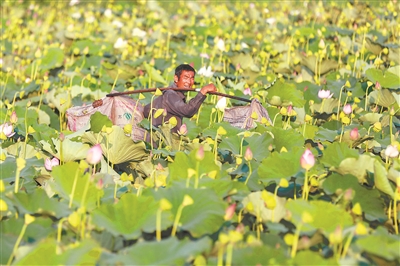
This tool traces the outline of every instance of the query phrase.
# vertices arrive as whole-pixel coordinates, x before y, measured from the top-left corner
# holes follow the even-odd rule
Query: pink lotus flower
[[[200,53],[200,57],[208,59],[210,59],[209,55],[206,53]]]
[[[301,157],[300,161],[301,167],[307,170],[311,169],[314,166],[315,162],[315,158],[311,151],[308,148],[303,154]]]
[[[347,115],[351,114],[352,112],[352,106],[350,104],[346,104],[343,108],[343,112]]]
[[[0,132],[5,133],[3,134],[7,137],[12,137],[15,133],[12,125],[8,124],[9,123],[5,123],[1,125],[0,126]]]
[[[244,89],[243,93],[244,91],[244,95],[250,95],[251,97],[252,93],[252,92],[250,88],[245,88],[247,89]]]
[[[51,171],[54,166],[58,166],[59,165],[59,161],[56,157],[52,158],[54,159],[46,158],[44,165],[46,170]]]
[[[176,132],[180,135],[186,135],[188,132],[186,124],[182,124],[178,131]]]
[[[196,154],[196,159],[200,161],[204,159],[205,154],[204,153],[204,147],[201,145],[198,150]]]
[[[381,86],[379,82],[377,81],[375,85],[375,88],[379,90],[380,88],[381,90]]]
[[[333,95],[333,93],[331,94],[330,90],[319,90],[318,95],[319,98],[322,99],[327,99],[332,97]]]
[[[350,132],[350,139],[353,140],[357,140],[360,136],[358,129],[359,128],[353,128]]]
[[[99,163],[102,157],[103,156],[102,151],[100,144],[96,144],[88,150],[86,161],[89,163],[94,165],[95,164]]]

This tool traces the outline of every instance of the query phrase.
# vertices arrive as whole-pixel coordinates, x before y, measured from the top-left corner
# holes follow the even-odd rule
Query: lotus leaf
[[[114,125],[110,134],[101,132],[97,133],[89,132],[84,133],[82,137],[82,142],[87,142],[93,145],[100,143],[103,153],[108,160],[113,164],[118,164],[130,161],[140,161],[146,158],[147,154],[145,150],[145,145],[143,142],[139,142],[135,143],[130,137],[126,136],[122,128]]]
[[[395,97],[392,94],[389,89],[384,89],[380,90],[376,90],[372,92],[368,95],[368,100],[370,103],[374,103],[376,104],[387,108],[392,106],[396,101]]]
[[[64,52],[59,48],[51,47],[53,48],[49,48],[43,58],[41,58],[41,62],[39,65],[40,69],[43,71],[49,70],[58,67],[62,66],[64,59]]]
[[[112,233],[114,236],[123,235],[127,239],[137,239],[141,234],[142,230],[152,218],[155,222],[156,217],[155,215],[158,208],[158,203],[151,197],[142,196],[138,197],[133,194],[124,194],[116,204],[103,204],[97,209],[93,211],[93,223],[97,226]]]
[[[285,130],[281,128],[275,128],[275,127],[270,129],[273,136],[273,140],[274,139],[272,143],[275,148],[276,151],[280,151],[284,146],[288,151],[290,151],[295,148],[302,146],[304,143],[304,138],[300,133],[293,130]]]
[[[42,144],[44,150],[61,160],[65,162],[69,162],[78,160],[85,159],[90,146],[81,142],[73,141],[66,137],[62,142],[58,139],[52,138],[50,143],[43,140],[39,141],[40,144]],[[60,147],[60,146],[62,146],[62,152]],[[53,150],[53,146],[54,148],[56,150]]]
[[[226,206],[225,202],[220,198],[217,195],[212,189],[205,188],[201,189],[197,189],[181,187],[171,187],[171,188],[160,190],[153,192],[154,197],[158,200],[165,198],[172,204],[171,212],[176,216],[178,208],[182,203],[185,195],[189,195],[193,201],[193,205],[185,206],[182,211],[182,215],[179,221],[180,223],[178,230],[182,230],[189,231],[193,237],[200,237],[208,233],[212,233],[218,231],[222,222]]]
[[[378,69],[374,69],[372,68],[367,70],[365,74],[368,79],[372,82],[374,83],[379,82],[382,87],[390,89],[396,89],[400,87],[400,77],[398,73],[396,74],[393,73],[388,71],[384,72]]]
[[[339,225],[342,228],[350,227],[353,223],[353,220],[350,214],[338,206],[332,204],[328,202],[320,201],[313,201],[309,202],[302,200],[298,200],[294,201],[287,201],[285,208],[290,211],[292,215],[292,219],[297,225],[302,224],[301,231],[307,232],[317,230],[321,230],[325,236],[329,236],[329,233],[332,233]],[[302,221],[302,217],[304,212],[308,212],[311,216],[312,220],[306,223]]]
[[[341,265],[333,258],[324,258],[323,255],[318,253],[319,252],[314,252],[310,250],[306,250],[306,251],[299,252],[293,260],[293,265],[300,266],[309,264],[311,260],[313,264],[318,265]]]
[[[333,113],[335,108],[337,108],[338,104],[338,99],[332,98],[327,98],[329,99],[325,99],[324,103],[315,103],[309,107],[312,112],[331,114]]]
[[[270,104],[274,96],[278,96],[281,100],[281,106],[287,106],[291,105],[295,107],[303,107],[305,103],[304,97],[303,96],[303,92],[296,90],[296,88],[294,84],[286,83],[279,81],[277,81],[268,91],[267,99]]]
[[[289,152],[285,152],[279,153],[275,152],[273,153],[262,161],[258,169],[259,179],[261,181],[266,185],[272,182],[280,183],[279,182],[281,178],[289,178],[295,175],[301,169],[300,164],[300,158],[304,150],[301,148],[294,148]]]
[[[51,265],[55,264],[60,265],[76,265],[89,264],[93,265],[97,262],[100,257],[101,253],[101,249],[95,241],[89,239],[78,243],[70,247],[65,247],[65,249],[60,255],[57,251],[58,244],[54,238],[49,238],[41,241],[33,246],[31,250],[23,257],[19,259],[14,263],[17,265],[29,265],[33,262],[38,265]]]
[[[26,159],[33,158],[36,156],[37,150],[32,145],[28,144],[27,143],[26,147],[22,145],[18,142],[19,143],[15,143],[7,147],[6,149],[7,153],[16,157],[21,157]]]
[[[159,73],[155,68],[146,63],[144,63],[144,66],[152,81],[155,81],[163,84],[165,85],[169,84],[167,82]]]
[[[301,64],[305,66],[316,75],[323,75],[327,73],[332,70],[335,70],[338,66],[338,62],[330,59],[321,60],[315,56],[309,56],[301,55],[302,61],[301,59]],[[316,64],[317,59],[318,60],[318,64]]]
[[[191,241],[187,239],[179,240],[173,237],[167,239],[160,242],[141,242],[132,247],[122,250],[118,256],[115,256],[112,260],[105,262],[108,264],[138,265],[183,265],[190,262],[196,255],[208,252],[211,250],[211,239],[207,238],[202,238],[195,241]]]
[[[68,91],[65,91],[61,89],[52,89],[46,94],[46,98],[47,102],[54,105],[60,113],[65,113],[67,109],[71,106],[71,99]]]
[[[364,251],[371,254],[381,257],[390,261],[396,261],[396,263],[400,263],[400,256],[399,252],[400,244],[400,239],[398,236],[385,234],[379,234],[371,235],[357,239],[356,245]],[[384,242],[385,248],[381,248],[382,243]]]
[[[280,247],[258,246],[253,246],[255,247],[235,248],[233,252],[232,261],[235,262],[235,265],[289,265],[289,260],[285,254],[284,250]]]
[[[253,209],[249,212],[257,217],[261,218],[265,222],[267,221],[278,222],[286,216],[286,211],[285,205],[287,200],[284,198],[276,196],[275,197],[273,193],[266,191],[268,195],[275,198],[276,204],[275,208],[271,210],[271,209],[267,208],[264,200],[262,196],[262,191],[256,191],[258,192],[253,192],[243,199],[242,204],[246,207],[250,202],[253,206]]]
[[[376,188],[381,191],[390,196],[393,200],[397,200],[395,198],[395,193],[390,185],[387,171],[383,165],[378,160],[376,158],[373,164],[374,166],[374,180]]]
[[[95,112],[94,114],[90,116],[90,131],[92,131],[95,133],[100,133],[104,126],[107,127],[112,127],[113,125],[112,121],[110,120],[108,116],[99,112]]]
[[[64,216],[68,216],[70,212],[66,203],[67,202],[63,202],[59,203],[57,199],[49,198],[44,190],[40,189],[41,190],[36,190],[32,193],[28,194],[22,193],[17,193],[14,197],[13,202],[17,207],[20,214],[24,214],[26,213],[31,214],[35,213],[38,214],[54,216],[54,217],[59,218]]]
[[[90,178],[91,178],[89,173],[84,173],[85,169],[79,168],[79,164],[75,162],[68,162],[68,163],[58,166],[52,168],[51,176],[54,178],[54,185],[53,189],[61,196],[66,199],[71,200],[73,189],[74,191],[73,198],[73,202],[75,206],[87,207],[89,209],[93,209],[97,200],[99,193],[93,182],[90,182]],[[83,198],[86,193],[86,199]],[[85,194],[86,188],[87,190]]]
[[[343,143],[335,142],[331,144],[327,144],[327,146],[323,153],[323,155],[321,159],[321,163],[322,163],[328,167],[339,167],[341,163],[344,159],[351,158],[359,159],[359,155],[357,151],[353,149],[350,149],[346,143]]]
[[[341,161],[339,167],[333,168],[333,170],[343,175],[347,174],[351,174],[357,177],[358,181],[361,183],[365,183],[366,181],[366,177],[367,171],[370,172],[374,172],[374,164],[375,158],[368,155],[363,154],[356,158],[347,158]]]

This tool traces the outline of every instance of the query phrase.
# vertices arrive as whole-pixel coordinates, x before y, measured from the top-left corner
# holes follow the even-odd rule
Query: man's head
[[[182,88],[191,88],[194,84],[195,71],[194,68],[187,64],[180,64],[175,70],[175,72],[174,81],[177,87]]]

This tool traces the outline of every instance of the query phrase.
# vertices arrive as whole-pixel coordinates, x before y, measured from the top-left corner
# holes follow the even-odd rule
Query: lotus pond
[[[400,265],[399,211],[400,177],[399,141],[400,119],[400,81],[399,6],[397,1],[302,1],[298,2],[198,1],[9,1],[2,1],[1,38],[0,167],[1,171],[0,192],[1,237],[0,261],[1,265],[61,265],[72,264],[121,265],[310,265]],[[172,81],[175,67],[182,63],[191,63],[197,70],[196,87],[213,82],[220,92],[259,101],[268,112],[271,120],[262,119],[249,130],[234,127],[223,120],[224,108],[216,96],[209,95],[197,115],[184,121],[186,129],[180,136],[170,134],[171,121],[160,128],[152,128],[148,119],[142,120],[138,126],[150,134],[156,143],[131,140],[132,128],[115,126],[105,114],[95,113],[86,127],[75,132],[68,130],[66,112],[70,107],[89,105],[111,92],[165,87]],[[156,93],[130,94],[141,105],[150,104]],[[237,100],[227,99],[226,108],[247,105]]]

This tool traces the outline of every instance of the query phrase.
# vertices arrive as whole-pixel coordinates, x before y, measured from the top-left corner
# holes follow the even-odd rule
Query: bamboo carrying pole
[[[155,92],[157,89],[161,91],[167,90],[182,91],[197,91],[197,92],[201,89],[195,89],[177,88],[151,88],[147,89],[137,90],[131,91],[119,92],[115,93],[111,93],[106,95],[107,97],[111,97],[125,95],[140,93],[153,92]],[[249,99],[243,98],[226,94],[217,92],[208,92],[208,94],[210,94],[224,97],[242,101],[251,103],[250,102],[252,101]]]

